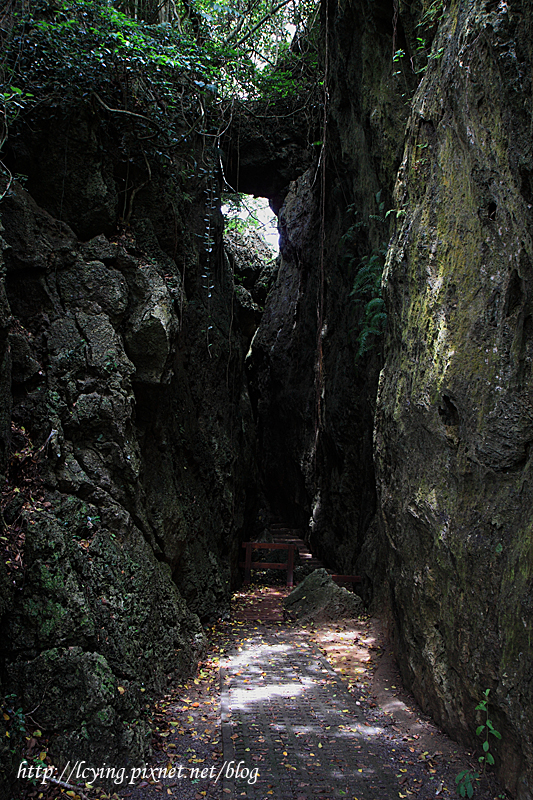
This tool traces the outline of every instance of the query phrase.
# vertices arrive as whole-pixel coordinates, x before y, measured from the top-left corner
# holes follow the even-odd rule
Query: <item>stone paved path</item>
[[[181,800],[241,800],[300,800],[344,798],[355,800],[450,800],[457,796],[455,778],[462,769],[476,770],[478,753],[469,754],[457,746],[425,718],[402,689],[398,673],[391,666],[389,655],[374,645],[380,638],[379,627],[366,618],[316,626],[284,623],[281,606],[286,588],[257,587],[234,597],[231,621],[222,622],[213,630],[210,654],[202,663],[197,675],[176,686],[153,710],[154,742],[156,749],[149,768],[183,768],[183,775],[159,779],[149,777],[122,788],[110,797],[132,800],[156,800],[165,796]],[[504,795],[489,773],[475,783],[475,800],[500,800]],[[101,791],[94,798],[109,800],[110,793]],[[33,800],[38,792],[19,797]],[[335,670],[322,655],[321,649],[333,663]]]
[[[239,649],[229,654],[221,666],[221,698],[223,755],[226,766],[223,790],[229,798],[244,796],[252,800],[309,800],[313,797],[328,798],[348,797],[352,800],[397,800],[400,786],[395,774],[393,751],[390,764],[374,750],[373,739],[383,731],[366,723],[359,707],[326,661],[307,644],[303,635],[288,628],[274,627],[258,632],[251,624],[243,634]],[[232,777],[231,761],[236,774]]]

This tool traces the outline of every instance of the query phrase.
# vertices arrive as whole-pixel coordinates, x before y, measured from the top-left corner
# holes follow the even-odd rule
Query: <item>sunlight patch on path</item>
[[[392,764],[383,761],[373,749],[373,741],[384,731],[378,726],[368,725],[354,700],[323,658],[306,643],[295,640],[290,630],[273,627],[262,634],[246,631],[237,650],[229,654],[221,666],[221,684],[222,732],[225,763],[241,764],[246,776],[256,767],[260,772],[254,782],[234,776],[225,779],[223,792],[232,797],[245,796],[251,800],[264,800],[274,796],[278,800],[307,800],[313,797],[356,797],[360,800],[397,800],[399,786]]]

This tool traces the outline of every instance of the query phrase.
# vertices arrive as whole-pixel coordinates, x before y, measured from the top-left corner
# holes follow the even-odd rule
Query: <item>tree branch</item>
[[[246,10],[241,13],[240,18],[234,28],[229,35],[228,40],[227,38],[226,43],[230,41],[238,35],[241,30],[246,19],[247,15],[251,14],[254,9],[260,4],[261,0],[249,0]]]
[[[105,103],[95,91],[92,94],[104,108],[108,111],[112,113],[117,113],[126,115],[141,119],[149,123],[155,127],[160,131],[162,131],[161,126],[155,121],[144,115],[123,109],[112,108]]]
[[[280,10],[294,0],[283,0],[260,19],[252,28],[247,30],[244,35],[240,37],[238,41],[235,43],[234,47],[238,47],[245,42],[247,38],[255,33],[266,21],[270,19]],[[238,31],[239,30],[235,30],[227,39],[225,43],[227,46],[232,40]]]
[[[81,791],[79,787],[72,785],[68,783],[52,777],[46,778],[49,782],[66,789],[72,790],[82,798],[82,800],[89,800],[89,798]]]

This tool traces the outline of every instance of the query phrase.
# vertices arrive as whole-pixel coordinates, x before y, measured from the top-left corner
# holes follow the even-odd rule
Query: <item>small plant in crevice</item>
[[[14,692],[4,697],[2,710],[4,721],[9,722],[10,734],[9,738],[23,738],[26,734],[26,722],[24,713],[18,702],[17,697]]]
[[[490,751],[490,737],[491,733],[497,739],[501,740],[502,736],[500,732],[495,729],[493,723],[489,717],[488,704],[488,700],[490,689],[486,689],[483,698],[476,707],[476,710],[482,711],[485,715],[485,720],[476,730],[476,735],[484,737],[483,745],[483,753],[478,760],[483,767],[483,772],[485,772],[487,764],[493,766],[495,762],[492,754]]]
[[[438,24],[444,13],[444,4],[443,0],[433,0],[423,14],[419,26],[423,26],[430,27]]]
[[[380,337],[385,328],[387,319],[381,284],[386,248],[383,247],[362,258],[360,264],[360,268],[355,278],[351,294],[355,299],[355,303],[364,304],[363,316],[359,324],[360,328],[357,339],[358,348],[356,352],[356,361],[367,352],[372,349],[376,337]]]
[[[502,736],[500,732],[495,729],[493,722],[489,719],[488,700],[490,689],[486,689],[483,694],[483,697],[476,707],[475,711],[482,711],[485,715],[485,721],[476,728],[476,735],[483,738],[482,748],[484,753],[478,757],[478,761],[482,767],[482,774],[485,773],[487,764],[492,766],[496,763],[490,749],[490,737],[491,733],[496,739],[502,740]],[[480,777],[480,773],[467,770],[461,770],[455,778],[457,789],[461,797],[472,798],[475,788],[475,783]]]
[[[443,58],[444,48],[433,49],[432,45],[438,26],[444,14],[443,0],[434,0],[424,11],[416,27],[416,37],[408,45],[408,52],[402,48],[395,49],[393,53],[393,75],[398,77],[402,76],[402,71],[399,67],[401,62],[407,57],[413,74],[420,76],[426,72],[429,62]]]

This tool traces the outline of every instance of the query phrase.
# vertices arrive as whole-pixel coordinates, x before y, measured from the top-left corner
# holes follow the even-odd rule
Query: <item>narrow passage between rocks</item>
[[[376,624],[367,618],[308,626],[283,621],[282,601],[287,591],[256,587],[238,596],[234,603],[232,619],[214,628],[211,652],[197,674],[161,702],[154,720],[158,751],[153,772],[117,795],[100,795],[143,800],[164,796],[187,800],[248,798],[252,800],[309,800],[313,797],[358,800],[390,800],[415,798],[458,797],[454,778],[463,769],[475,771],[476,759],[436,729],[403,691],[392,663],[375,643]],[[477,800],[498,800],[500,790],[489,774],[476,783]],[[182,766],[180,774],[167,779],[163,769]]]

